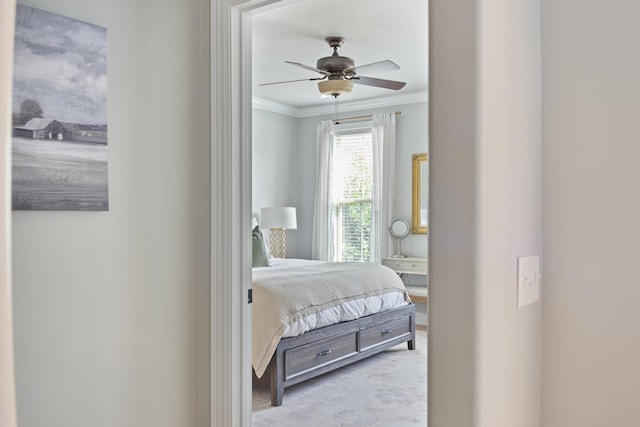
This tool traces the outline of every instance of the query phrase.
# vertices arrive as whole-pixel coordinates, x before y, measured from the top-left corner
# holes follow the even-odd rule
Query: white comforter
[[[403,283],[394,271],[384,266],[367,263],[330,263],[315,261],[291,259],[287,260],[271,259],[269,267],[253,268],[253,366],[257,376],[262,376],[281,338],[298,335],[310,330],[328,325],[351,320],[392,308],[408,304],[410,301]]]

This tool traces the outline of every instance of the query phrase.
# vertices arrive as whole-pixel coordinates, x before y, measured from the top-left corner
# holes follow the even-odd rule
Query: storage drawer
[[[346,334],[332,337],[284,351],[284,371],[285,381],[292,378],[318,368],[335,362],[351,355],[357,353],[357,331],[353,331]]]
[[[426,260],[418,259],[387,258],[386,258],[382,260],[384,265],[388,267],[399,273],[426,275],[428,274],[428,263]]]
[[[409,316],[394,319],[387,322],[364,329],[360,330],[360,351],[364,351],[370,348],[377,346],[404,335],[411,334],[411,321]]]

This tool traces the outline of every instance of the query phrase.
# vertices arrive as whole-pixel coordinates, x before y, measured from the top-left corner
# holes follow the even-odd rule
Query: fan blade
[[[326,71],[321,70],[314,67],[299,63],[288,61],[285,61],[285,63],[291,64],[300,67],[325,75],[330,75],[330,73]]]
[[[354,71],[359,74],[373,74],[383,72],[391,71],[401,69],[398,65],[392,61],[388,60],[381,61],[354,67]]]
[[[263,86],[280,84],[287,83],[303,81],[309,81],[322,80],[326,78],[326,76],[323,77],[313,78],[300,79],[284,81],[275,82],[259,84],[259,86]]]
[[[368,77],[362,76],[356,76],[351,79],[352,82],[358,84],[372,86],[389,89],[396,90],[403,88],[406,84],[405,82],[395,81]]]

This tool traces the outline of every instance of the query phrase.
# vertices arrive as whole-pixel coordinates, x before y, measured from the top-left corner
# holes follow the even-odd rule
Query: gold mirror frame
[[[413,178],[412,217],[412,234],[428,234],[428,227],[427,223],[421,223],[421,209],[427,209],[426,202],[428,195],[428,177],[422,177],[422,167],[428,160],[428,154],[424,153],[420,154],[412,154],[413,170]],[[426,192],[427,198],[425,198],[425,206],[421,206],[421,201],[423,198],[423,192]],[[422,185],[423,182],[427,184],[427,188],[423,190]]]

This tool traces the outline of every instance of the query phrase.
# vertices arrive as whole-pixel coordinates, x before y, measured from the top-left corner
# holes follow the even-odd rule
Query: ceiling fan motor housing
[[[343,37],[335,36],[330,36],[325,38],[325,40],[334,51],[331,56],[320,58],[316,64],[316,68],[330,73],[329,79],[339,79],[346,75],[345,71],[354,69],[355,65],[353,58],[338,55],[338,49],[344,44],[345,40]]]
[[[334,55],[322,58],[317,61],[316,68],[333,74],[338,74],[342,75],[345,70],[352,70],[355,66],[354,60],[352,58],[341,56],[334,54]]]

